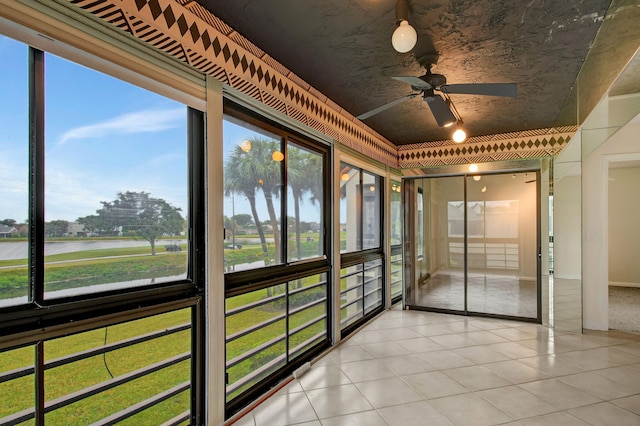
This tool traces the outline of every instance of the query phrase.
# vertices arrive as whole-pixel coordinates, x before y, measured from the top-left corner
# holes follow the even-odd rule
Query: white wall
[[[583,325],[585,329],[602,330],[608,330],[608,213],[607,202],[609,161],[620,159],[619,154],[625,154],[629,156],[640,153],[640,146],[637,142],[637,136],[640,132],[640,121],[636,119],[632,121],[612,136],[604,143],[583,159],[582,168],[582,222],[583,230],[582,235],[583,245],[582,249],[583,259]]]
[[[640,185],[640,167],[610,168],[608,184],[608,217],[609,285],[616,285],[640,287],[640,196],[638,196]],[[614,166],[615,162],[609,165]]]

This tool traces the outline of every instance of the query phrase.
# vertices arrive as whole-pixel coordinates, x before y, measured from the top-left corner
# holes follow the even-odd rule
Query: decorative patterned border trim
[[[91,14],[157,48],[204,73],[222,81],[235,89],[369,157],[392,167],[397,167],[397,148],[389,141],[368,127],[272,58],[197,3],[190,0],[66,0]]]
[[[485,162],[548,157],[556,155],[564,148],[577,130],[577,126],[565,126],[565,127],[541,129],[479,137],[472,137],[463,144],[457,144],[451,141],[440,141],[400,146],[398,153],[398,161],[400,169],[405,169]]]

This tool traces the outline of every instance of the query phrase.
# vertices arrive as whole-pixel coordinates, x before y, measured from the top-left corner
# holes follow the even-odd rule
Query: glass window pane
[[[391,246],[400,245],[402,242],[402,226],[403,222],[402,213],[402,201],[401,184],[397,181],[391,181],[390,204],[390,242]]]
[[[324,197],[323,176],[324,172],[322,155],[292,143],[288,143],[287,150],[288,201],[287,228],[288,252],[288,261],[318,257],[324,255],[323,238],[323,201]]]
[[[360,169],[354,167],[345,163],[341,163],[340,168],[340,253],[357,251],[362,249],[361,230],[362,217],[361,202]]]
[[[186,107],[148,91],[49,54],[46,58],[46,103],[45,270],[45,297],[55,298],[172,281],[186,278],[187,265],[186,222],[188,204]]]
[[[263,289],[226,299],[226,365],[228,377],[227,392],[227,402],[286,364],[287,343],[286,320],[286,284],[281,284]]]
[[[380,259],[364,263],[364,304],[365,314],[369,313],[382,305],[382,289],[383,283],[382,262]]]
[[[282,263],[281,251],[281,205],[283,186],[282,182],[283,158],[281,137],[229,116],[225,116],[223,131],[224,135],[224,218],[227,237],[224,242],[225,254],[225,266],[227,272],[251,269]]]
[[[10,380],[0,381],[0,392],[2,403],[0,406],[0,424],[9,424],[7,417],[12,416],[24,410],[32,409],[35,404],[35,376],[33,373],[33,365],[35,357],[35,346],[28,346],[22,348],[0,352],[0,375],[24,369],[30,369],[30,371],[26,371],[24,376],[14,378]],[[19,424],[36,424],[33,420]]]
[[[380,248],[381,240],[381,191],[382,189],[380,177],[363,171],[363,207],[362,212],[363,234],[363,249]]]
[[[28,210],[29,121],[28,114],[28,47],[9,38],[0,35],[0,54],[2,58],[0,69],[0,91],[5,107],[0,115],[0,153],[0,207],[0,265],[4,267],[0,269],[0,307],[26,303],[28,299],[28,273],[27,266],[28,248],[27,244],[28,228],[27,224]]]
[[[344,328],[363,317],[363,276],[362,272],[363,266],[361,263],[353,266],[341,269],[340,287],[341,303],[341,328]]]
[[[160,424],[188,411],[190,407],[191,358],[191,331],[188,327],[191,320],[191,309],[180,310],[55,339],[45,342],[45,362],[56,360],[63,364],[45,370],[45,399],[49,402],[95,386],[105,386],[116,380],[123,381],[112,388],[107,387],[101,392],[46,413],[46,424],[67,424],[72,417],[75,424],[91,424],[169,391],[176,392],[169,399],[147,408],[129,419],[130,424]],[[77,355],[84,351],[99,350],[114,344],[119,347],[106,352],[64,363],[66,357]],[[124,380],[128,375],[139,376],[131,381]],[[134,339],[146,337],[138,343]],[[146,338],[155,333],[156,337]],[[157,365],[157,370],[149,368]]]
[[[327,281],[326,274],[322,273],[289,282],[289,322],[288,326],[289,342],[289,358],[298,356],[321,340],[327,338]]]

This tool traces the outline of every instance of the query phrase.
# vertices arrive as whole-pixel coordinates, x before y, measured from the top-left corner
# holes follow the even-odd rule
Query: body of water
[[[74,240],[69,241],[57,241],[45,242],[45,255],[50,255],[82,251],[116,248],[139,247],[150,246],[148,241],[144,240],[92,240],[88,241]],[[0,260],[27,259],[28,249],[28,244],[26,241],[12,242],[4,242],[0,243]],[[156,249],[161,248],[163,249],[164,245],[182,241],[180,240],[170,240],[160,240],[156,241]]]

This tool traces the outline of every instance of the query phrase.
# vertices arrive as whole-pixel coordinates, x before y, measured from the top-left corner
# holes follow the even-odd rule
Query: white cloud
[[[184,108],[175,108],[162,110],[154,109],[140,111],[126,114],[98,123],[74,128],[64,133],[59,140],[61,144],[73,139],[96,138],[116,134],[130,134],[156,132],[180,126],[180,122],[185,120],[186,114]]]

